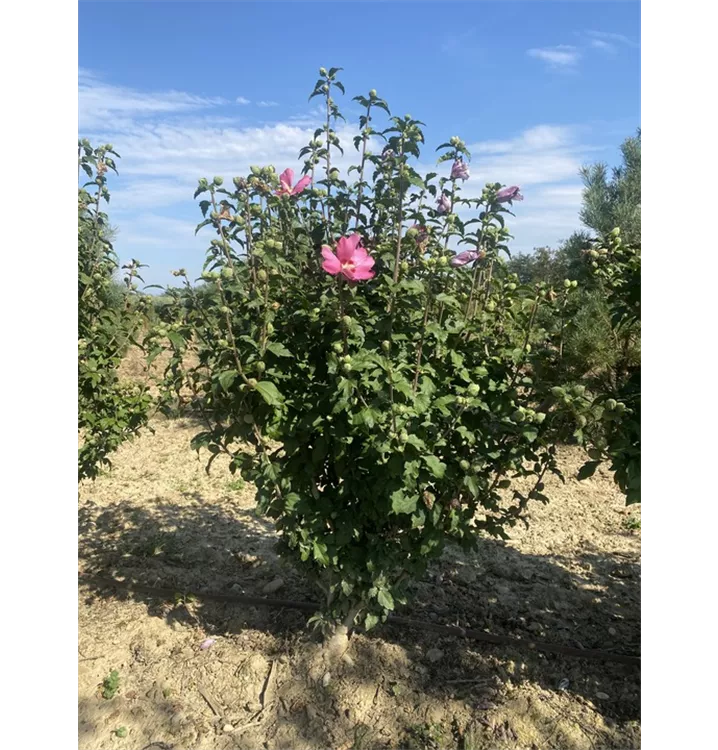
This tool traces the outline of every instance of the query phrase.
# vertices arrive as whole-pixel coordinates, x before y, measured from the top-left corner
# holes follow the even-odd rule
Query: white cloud
[[[591,37],[597,40],[601,40],[611,42],[617,42],[632,47],[636,48],[640,46],[637,42],[624,35],[616,33],[598,31],[592,30],[594,31],[587,31],[586,34]]]
[[[218,97],[204,97],[180,91],[150,92],[142,92],[125,87],[106,84],[95,74],[85,69],[79,69],[79,126],[81,131],[103,126],[116,127],[129,124],[135,119],[205,109],[228,103],[225,99]]]
[[[547,63],[551,68],[562,69],[573,68],[577,63],[580,58],[580,52],[576,47],[569,45],[557,45],[559,46],[540,48],[533,48],[526,51],[528,55]]]
[[[262,107],[273,107],[278,106],[278,102],[265,100],[262,100],[257,102],[257,106]]]
[[[298,174],[302,166],[297,153],[313,136],[314,129],[322,124],[323,113],[315,108],[288,120],[253,124],[215,112],[215,101],[179,91],[157,96],[110,85],[95,77],[85,76],[81,105],[86,126],[81,133],[93,142],[112,142],[122,157],[117,164],[121,175],[111,180],[110,221],[121,229],[115,245],[122,258],[136,257],[151,265],[144,276],[148,283],[172,283],[169,271],[182,265],[198,276],[209,237],[206,231],[194,236],[194,228],[203,218],[192,196],[199,177],[223,176],[228,184],[234,175],[246,175],[251,165],[273,164],[279,173],[289,166]],[[590,157],[591,149],[580,142],[581,129],[543,123],[505,139],[468,144],[473,156],[470,179],[462,186],[467,196],[478,196],[486,181],[520,185],[526,200],[514,207],[517,217],[508,223],[516,237],[515,250],[530,250],[535,246],[554,244],[579,226],[580,184],[577,169]],[[358,130],[354,123],[337,129],[346,155],[336,154],[331,163],[344,173],[358,158],[351,140]],[[428,160],[419,165],[421,172],[449,170],[445,163],[438,168]],[[91,105],[114,116],[97,116]],[[427,159],[433,161],[431,147],[424,149]]]
[[[240,96],[235,99],[236,104],[241,105],[247,105],[251,103],[250,100],[242,96]]]
[[[590,44],[592,48],[600,50],[609,54],[614,54],[618,51],[614,44],[601,39],[591,39]]]

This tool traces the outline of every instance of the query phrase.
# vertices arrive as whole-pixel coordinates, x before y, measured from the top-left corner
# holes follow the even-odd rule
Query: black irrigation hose
[[[575,648],[556,644],[491,634],[483,631],[455,626],[442,625],[390,615],[387,622],[390,624],[430,631],[447,636],[458,636],[498,645],[512,646],[521,649],[559,654],[565,656],[620,663],[639,667],[641,662],[640,656],[625,655],[603,650]],[[232,594],[206,593],[183,591],[183,595],[215,602],[234,604],[240,603],[254,606],[293,609],[310,612],[316,612],[320,605],[314,603]],[[173,599],[179,592],[175,589],[147,586],[106,577],[84,574],[79,574],[80,582],[96,584],[144,594],[165,599]]]

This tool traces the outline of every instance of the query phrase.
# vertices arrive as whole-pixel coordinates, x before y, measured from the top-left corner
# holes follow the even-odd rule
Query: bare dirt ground
[[[568,750],[631,749],[640,747],[640,671],[634,667],[538,653],[387,625],[352,637],[348,660],[328,674],[320,658],[318,642],[305,627],[306,613],[203,602],[172,602],[82,585],[79,594],[79,746],[81,750],[290,749],[369,750],[379,748],[498,750],[523,748]],[[509,542],[487,540],[469,557],[451,549],[414,588],[414,602],[400,615],[446,624],[469,626],[494,633],[634,654],[640,651],[640,549],[639,510],[626,509],[608,471],[600,469],[590,481],[547,482],[548,506],[534,505],[530,528],[516,527]],[[253,489],[232,477],[218,458],[209,477],[188,442],[197,429],[191,421],[157,421],[155,431],[123,446],[113,458],[114,469],[80,488],[79,527],[80,570],[173,589],[266,595],[296,600],[315,600],[311,588],[275,556],[273,527],[253,513]],[[574,475],[583,458],[574,449],[563,449],[561,459],[566,476]],[[101,685],[112,669],[119,673],[119,687],[112,698],[103,698]],[[199,648],[208,637],[215,640],[211,648]]]

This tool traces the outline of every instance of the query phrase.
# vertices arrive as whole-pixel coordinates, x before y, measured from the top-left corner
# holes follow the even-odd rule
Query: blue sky
[[[111,142],[120,154],[119,177],[111,176],[110,222],[119,228],[116,247],[123,261],[133,256],[148,264],[146,283],[172,283],[171,270],[183,266],[198,276],[210,234],[193,235],[201,216],[191,195],[199,177],[243,175],[253,163],[298,168],[297,154],[320,119],[308,97],[320,66],[341,66],[347,95],[338,102],[349,123],[340,133],[347,156],[340,166],[353,164],[351,139],[359,112],[350,97],[375,87],[397,115],[411,114],[426,123],[426,141],[420,166],[432,169],[435,147],[453,135],[462,136],[472,151],[471,177],[464,189],[478,194],[486,181],[520,185],[525,196],[511,225],[514,252],[557,243],[580,225],[577,215],[582,193],[578,167],[593,160],[618,164],[620,142],[640,127],[640,3],[629,2],[263,2],[79,2],[79,134],[96,142]]]

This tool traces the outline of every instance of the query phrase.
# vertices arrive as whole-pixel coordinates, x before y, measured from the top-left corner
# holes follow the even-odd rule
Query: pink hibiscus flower
[[[292,183],[294,179],[294,172],[291,168],[287,168],[280,176],[280,188],[274,193],[279,196],[289,195],[290,196],[297,195],[303,191],[311,181],[311,177],[307,174],[299,180],[296,185],[292,188]]]
[[[334,276],[340,274],[346,279],[350,281],[368,280],[374,277],[375,272],[371,270],[374,265],[375,261],[361,245],[361,236],[355,233],[348,237],[342,237],[338,242],[336,248],[336,256],[329,246],[322,246],[322,255],[324,259],[322,267],[326,272]]]

